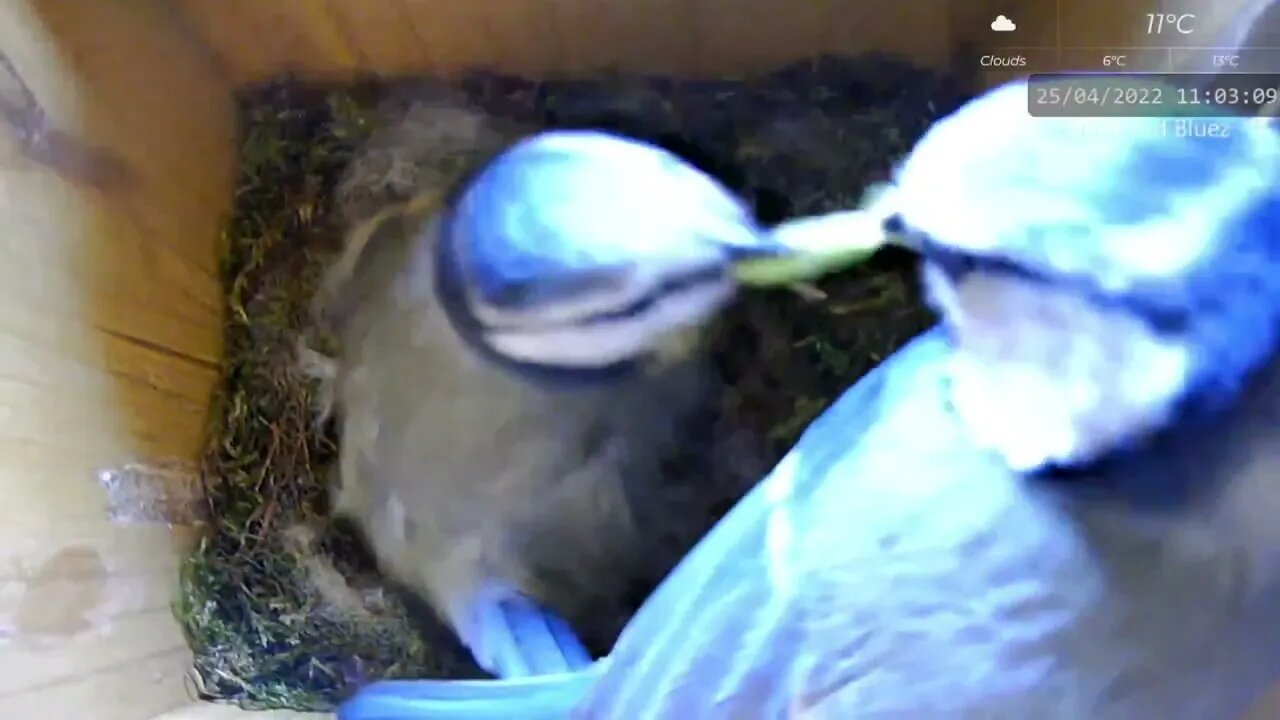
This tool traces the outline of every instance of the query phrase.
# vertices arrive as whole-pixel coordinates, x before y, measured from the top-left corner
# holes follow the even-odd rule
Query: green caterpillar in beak
[[[869,188],[858,208],[792,220],[779,224],[772,231],[776,240],[797,252],[771,257],[754,257],[742,260],[733,267],[734,278],[744,287],[767,288],[792,286],[812,281],[824,276],[852,268],[868,260],[882,247],[898,242],[898,238],[885,229],[883,207],[889,188],[886,183]]]

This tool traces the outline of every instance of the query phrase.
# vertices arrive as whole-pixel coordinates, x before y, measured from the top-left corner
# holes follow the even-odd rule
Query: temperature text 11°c
[[[1158,35],[1175,32],[1182,35],[1189,35],[1194,33],[1197,16],[1193,13],[1147,13],[1147,35]]]

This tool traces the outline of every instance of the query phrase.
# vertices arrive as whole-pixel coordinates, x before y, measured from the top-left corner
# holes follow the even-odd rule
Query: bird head
[[[950,334],[954,349],[950,366],[951,403],[978,443],[994,450],[1019,472],[1085,465],[1140,443],[1183,419],[1211,417],[1232,404],[1249,378],[1276,353],[1280,308],[1280,139],[1273,128],[1246,118],[1054,118],[1029,116],[1025,80],[998,87],[934,125],[906,158],[874,209],[890,231],[923,255],[925,291]]]
[[[737,287],[732,268],[741,260],[778,254],[783,251],[757,223],[748,207],[717,181],[670,152],[644,142],[591,130],[547,131],[516,143],[481,169],[458,191],[442,217],[436,255],[436,290],[442,307],[464,340],[486,357],[526,378],[552,383],[606,381],[630,374],[671,356],[701,326],[733,298]]]

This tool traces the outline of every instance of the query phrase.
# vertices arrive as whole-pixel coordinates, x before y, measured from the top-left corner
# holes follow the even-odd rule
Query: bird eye
[[[508,283],[497,289],[487,300],[494,305],[506,307],[527,305],[538,293],[538,289],[534,281],[524,281]]]
[[[906,225],[901,213],[893,213],[884,219],[882,225],[883,231],[890,234],[902,234],[906,232]]]

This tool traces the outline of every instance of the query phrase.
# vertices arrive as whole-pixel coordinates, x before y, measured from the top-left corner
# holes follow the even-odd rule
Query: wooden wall
[[[911,2],[826,0],[786,3],[763,0],[736,0],[731,3],[693,0],[507,0],[489,3],[448,0],[293,0],[285,4],[247,0],[180,0],[180,5],[239,80],[260,79],[287,68],[310,74],[366,70],[384,73],[420,71],[449,73],[476,63],[537,74],[598,67],[693,73],[716,73],[765,66],[796,56],[798,48],[808,51],[879,47],[933,60],[945,57],[947,18],[942,0]]]
[[[170,610],[180,553],[192,529],[155,523],[115,523],[109,519],[114,498],[100,482],[100,473],[139,463],[192,459],[201,443],[209,394],[219,360],[221,291],[216,275],[216,241],[229,199],[234,131],[227,84],[180,33],[163,1],[0,1],[0,51],[18,77],[0,68],[0,73],[0,217],[0,529],[0,717],[142,720],[190,702],[183,680],[190,654]],[[158,493],[179,490],[194,477],[181,469],[140,479]]]

